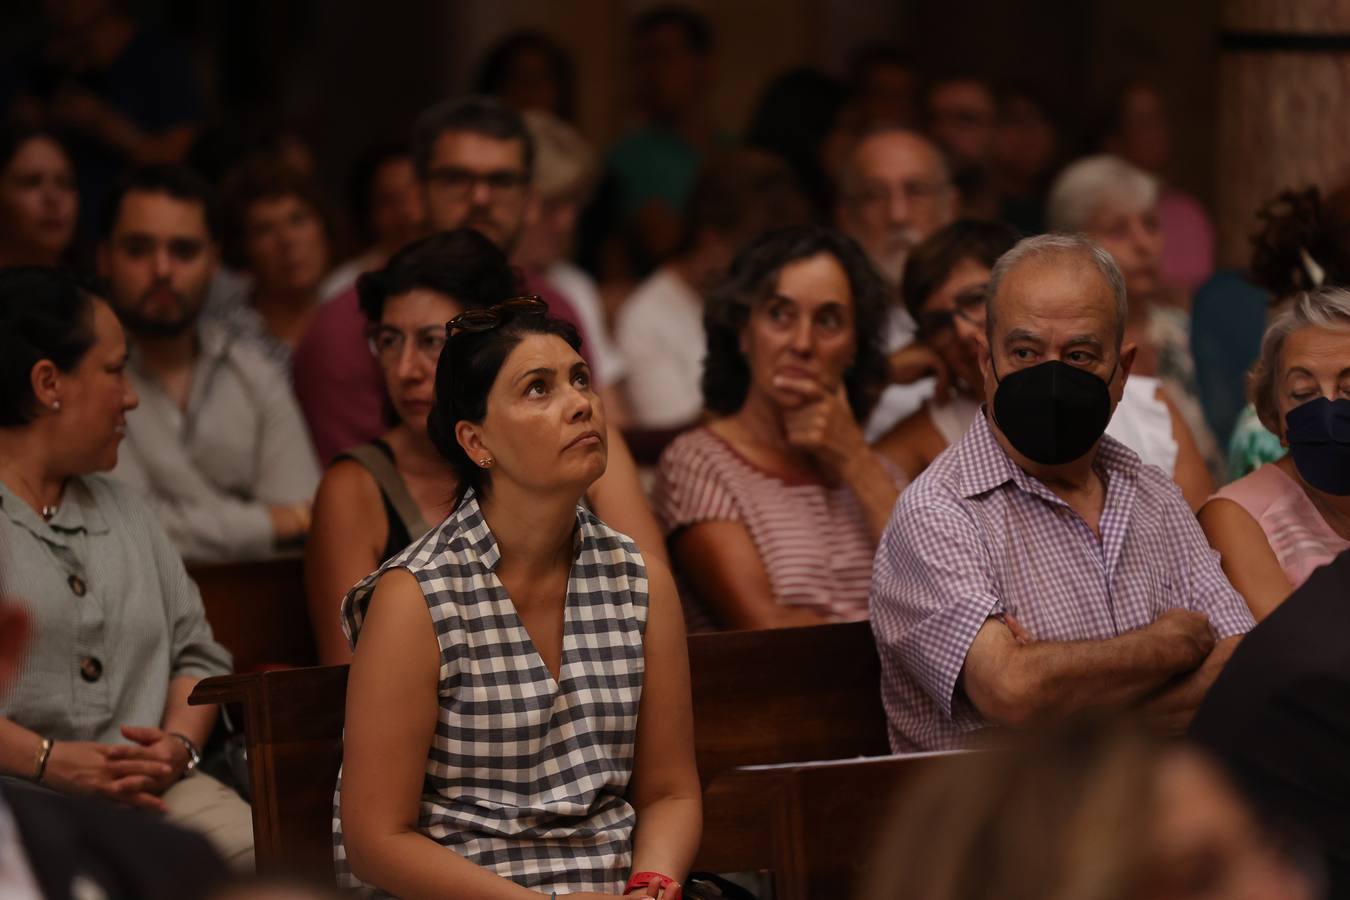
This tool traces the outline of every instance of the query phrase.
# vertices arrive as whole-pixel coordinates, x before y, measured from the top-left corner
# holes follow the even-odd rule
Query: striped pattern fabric
[[[1204,612],[1219,640],[1247,632],[1254,624],[1244,601],[1229,584],[1190,509],[1169,477],[1108,435],[1101,439],[1094,464],[1107,486],[1099,538],[1067,503],[1016,465],[1001,447],[982,412],[961,442],[949,448],[900,496],[876,554],[871,621],[882,663],[882,692],[894,752],[956,749],[970,744],[973,732],[989,726],[957,686],[966,655],[980,628],[989,617],[1011,615],[1038,641],[1105,641],[1149,624],[1171,608]]]
[[[875,546],[857,499],[846,486],[829,487],[819,482],[787,482],[758,470],[709,429],[701,427],[679,436],[662,454],[652,504],[667,536],[700,522],[738,522],[747,529],[767,573],[778,604],[811,608],[836,622],[867,619],[867,601]]]
[[[625,798],[633,768],[638,710],[645,670],[644,637],[648,606],[646,566],[635,545],[579,506],[575,555],[566,598],[561,676],[557,683],[540,657],[495,571],[500,552],[472,492],[452,516],[354,587],[343,601],[343,626],[355,647],[377,578],[393,567],[408,569],[421,584],[440,645],[439,720],[427,760],[419,817],[419,830],[444,847],[505,878],[537,891],[620,893],[629,874],[634,809]],[[341,774],[332,807],[336,867],[341,885],[362,888],[347,866],[340,818]]]
[[[1296,590],[1319,567],[1327,564],[1343,551],[1350,548],[1350,543],[1331,528],[1301,485],[1276,464],[1267,463],[1239,480],[1220,489],[1214,497],[1236,502],[1259,524],[1292,587]]]

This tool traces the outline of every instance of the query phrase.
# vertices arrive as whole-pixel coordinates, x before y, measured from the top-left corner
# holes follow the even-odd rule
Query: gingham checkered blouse
[[[389,568],[407,568],[421,584],[440,644],[439,721],[426,764],[419,818],[421,832],[477,865],[537,891],[621,893],[629,872],[635,811],[625,798],[632,772],[638,711],[645,669],[643,643],[648,607],[646,567],[634,543],[578,507],[576,549],[566,600],[560,684],[555,683],[494,571],[501,554],[472,492],[451,517],[353,588],[342,602],[344,628],[354,646],[376,581]],[[341,775],[332,809],[336,869],[343,887],[361,887],[346,864],[340,817]]]

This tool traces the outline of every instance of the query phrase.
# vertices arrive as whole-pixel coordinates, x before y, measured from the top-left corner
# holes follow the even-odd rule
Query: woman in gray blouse
[[[126,341],[114,313],[89,287],[57,269],[32,267],[0,269],[0,590],[28,608],[34,632],[26,659],[0,707],[0,774],[62,792],[97,794],[125,804],[165,812],[170,819],[206,834],[233,864],[252,866],[250,809],[228,787],[195,770],[199,750],[215,722],[215,708],[187,706],[187,698],[198,679],[231,671],[230,655],[214,641],[196,588],[156,518],[131,489],[96,473],[114,467],[127,413],[137,402],[125,375]]]

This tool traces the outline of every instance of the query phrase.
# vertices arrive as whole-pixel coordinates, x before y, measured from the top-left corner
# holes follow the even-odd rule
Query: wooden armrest
[[[246,702],[256,696],[261,687],[261,676],[257,674],[237,674],[233,675],[217,676],[204,679],[195,686],[188,699],[189,705],[210,705]]]

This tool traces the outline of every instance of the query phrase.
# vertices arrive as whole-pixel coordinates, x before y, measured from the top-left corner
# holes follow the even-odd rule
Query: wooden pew
[[[718,772],[737,766],[885,755],[890,752],[880,690],[880,667],[868,622],[773,630],[696,634],[689,637],[692,694],[698,767],[705,786]]]
[[[251,672],[265,665],[309,666],[318,661],[305,598],[302,560],[298,557],[247,562],[191,565],[188,571],[199,587],[207,617],[216,639],[233,654],[236,672]]]
[[[753,763],[781,763],[887,753],[885,722],[879,695],[878,662],[866,622],[782,630],[696,635],[689,637],[697,758],[705,785],[721,771]],[[344,665],[209,678],[196,688],[189,702],[242,704],[248,748],[259,871],[295,871],[316,876],[331,872],[330,822],[332,791],[340,763],[347,669]],[[755,868],[766,853],[754,849],[763,832],[762,798],[734,786],[709,793],[705,807],[704,845],[708,861],[742,860],[744,864],[721,866],[718,871]]]
[[[190,704],[234,704],[241,705],[246,736],[257,866],[261,874],[295,874],[323,879],[333,878],[331,826],[332,798],[342,756],[342,735],[348,666],[333,666],[290,669],[210,678],[199,683],[188,700]]]
[[[694,868],[703,871],[738,871],[767,869],[773,872],[776,900],[828,900],[857,896],[860,878],[875,852],[876,843],[906,789],[948,753],[915,755],[766,767],[740,767],[717,775],[705,793],[705,806],[714,809],[738,809],[741,813],[734,829],[718,836],[706,830]]]

